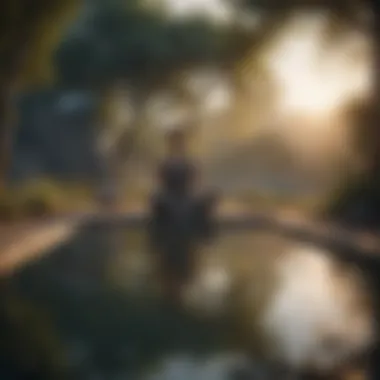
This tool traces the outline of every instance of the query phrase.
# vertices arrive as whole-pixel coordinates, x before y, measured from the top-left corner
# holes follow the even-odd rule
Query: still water
[[[229,374],[236,357],[225,350],[224,332],[216,326],[196,319],[165,306],[158,296],[157,284],[153,281],[150,257],[145,247],[144,233],[104,227],[93,227],[83,231],[73,240],[66,243],[38,262],[31,265],[18,274],[14,280],[14,285],[18,295],[34,309],[35,321],[42,346],[47,345],[41,336],[46,336],[50,360],[60,363],[62,379],[133,379],[154,380],[189,379],[221,380],[229,378]],[[235,234],[220,237],[210,250],[212,255],[236,255],[247,247],[253,239],[247,234]],[[31,322],[26,318],[25,323],[31,326]]]

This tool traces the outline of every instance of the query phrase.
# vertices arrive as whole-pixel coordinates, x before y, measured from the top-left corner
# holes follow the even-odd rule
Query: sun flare
[[[347,105],[351,101],[359,99],[368,94],[371,81],[369,66],[370,59],[368,42],[365,37],[357,32],[347,33],[342,40],[331,48],[327,48],[324,42],[326,38],[325,31],[326,18],[316,15],[310,15],[302,18],[298,17],[291,23],[280,37],[274,44],[266,57],[267,63],[276,81],[280,95],[279,110],[281,114],[289,114],[300,113],[311,116],[326,115],[337,112]]]

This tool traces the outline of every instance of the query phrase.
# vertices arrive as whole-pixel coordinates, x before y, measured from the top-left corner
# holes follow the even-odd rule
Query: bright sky
[[[279,86],[281,97],[280,108],[282,112],[287,113],[299,112],[312,115],[329,113],[337,110],[348,101],[355,97],[361,97],[367,93],[371,83],[370,70],[368,69],[369,53],[363,36],[353,33],[347,37],[330,51],[322,50],[323,29],[326,18],[311,15],[302,19],[296,20],[281,37],[270,51],[267,57],[267,63]]]
[[[147,4],[154,6],[156,5],[165,7],[169,17],[178,18],[184,18],[191,17],[195,15],[201,15],[209,17],[215,21],[230,23],[235,16],[233,7],[230,2],[222,0],[147,0]]]
[[[322,50],[322,39],[325,35],[324,30],[328,18],[316,13],[297,15],[274,45],[267,55],[267,64],[279,86],[281,102],[279,106],[282,113],[326,114],[335,111],[352,98],[363,96],[369,89],[371,80],[368,68],[369,54],[363,36],[353,33],[331,51],[327,52]],[[232,3],[224,0],[150,0],[152,4],[161,4],[166,8],[170,17],[179,18],[188,17],[200,14],[208,16],[218,22],[230,22],[237,16]],[[210,98],[221,99],[215,103],[223,102],[222,98],[226,98],[224,89],[218,88]]]
[[[279,92],[278,97],[278,103],[275,108],[278,122],[274,122],[273,127],[278,134],[304,162],[327,162],[330,158],[350,154],[348,147],[349,136],[344,113],[347,107],[352,101],[364,98],[369,94],[371,88],[370,47],[368,39],[356,32],[349,33],[336,44],[326,48],[325,40],[326,36],[324,28],[327,18],[314,14],[296,16],[267,52],[263,62],[269,69]]]

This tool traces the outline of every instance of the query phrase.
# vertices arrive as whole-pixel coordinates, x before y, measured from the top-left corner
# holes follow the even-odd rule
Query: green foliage
[[[28,0],[17,0],[15,1],[5,1],[0,10],[2,18],[0,33],[0,53],[2,57],[1,64],[2,69],[0,75],[2,81],[13,80],[12,84],[17,83],[22,86],[42,81],[51,79],[52,74],[51,65],[51,53],[61,36],[62,32],[65,28],[67,21],[71,19],[78,7],[79,1],[75,0],[35,0],[32,2]]]
[[[37,218],[78,209],[83,210],[94,204],[91,192],[86,186],[65,184],[66,183],[55,183],[51,181],[41,180],[37,180],[29,183],[4,189],[0,193],[0,220],[7,221],[12,221],[27,218]]]
[[[166,74],[172,69],[198,62],[207,62],[214,61],[222,57],[232,45],[228,37],[233,30],[223,31],[204,20],[194,19],[178,22],[166,20],[160,15],[143,9],[132,1],[126,6],[124,2],[118,1],[98,2],[92,12],[83,14],[78,23],[80,30],[76,28],[66,37],[56,52],[56,61],[61,81],[65,83],[79,85],[97,85],[101,86],[113,80],[121,78],[134,79],[139,82],[154,79]]]
[[[16,193],[17,198],[20,199],[20,204],[19,206],[24,216],[31,217],[38,217],[45,216],[50,213],[55,212],[60,201],[60,194],[57,190],[57,187],[51,183],[43,181],[37,181],[19,189]]]
[[[4,190],[0,195],[0,220],[7,221],[11,221],[26,217],[41,217],[52,213],[55,208],[55,205],[49,197],[45,198],[45,195],[41,194],[33,193],[25,195],[26,194],[14,194],[13,192]]]

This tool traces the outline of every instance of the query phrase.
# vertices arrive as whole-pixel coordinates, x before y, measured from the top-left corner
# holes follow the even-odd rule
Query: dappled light
[[[220,26],[232,24],[241,24],[244,26],[256,26],[257,22],[254,14],[251,18],[244,17],[243,12],[239,13],[239,8],[237,3],[220,0],[160,0],[156,1],[148,0],[144,0],[145,5],[150,8],[164,14],[170,19],[178,21],[191,18],[201,17]]]
[[[380,137],[378,125],[379,78],[380,10],[372,1],[220,0],[32,0],[14,0],[5,2],[0,39],[0,159],[0,380],[80,380],[97,379],[174,380],[309,379],[309,375],[336,380],[350,380],[357,372],[365,380],[377,345],[380,241]]]
[[[177,0],[161,0],[161,7],[167,12],[170,17],[177,19],[202,15],[218,21],[224,22],[230,20],[233,12],[232,7],[228,2],[224,2],[219,0],[208,0],[204,1],[196,0],[185,1]]]
[[[238,110],[229,122],[236,131],[236,144],[239,144],[239,127],[245,131],[240,140],[246,142],[248,138],[254,141],[259,135],[268,134],[281,141],[294,157],[296,171],[302,168],[332,176],[333,182],[327,181],[326,186],[336,186],[336,181],[340,181],[342,173],[354,166],[354,146],[352,145],[351,122],[347,117],[347,111],[353,104],[367,101],[371,93],[372,74],[371,67],[371,48],[369,39],[364,33],[350,28],[343,30],[337,40],[330,41],[329,28],[332,21],[327,12],[323,13],[300,12],[293,15],[269,40],[269,44],[257,53],[247,57],[246,64],[238,70],[243,70],[244,85],[250,92],[240,102]],[[285,168],[277,166],[271,168],[274,176]],[[265,155],[260,158],[265,161],[271,160]],[[260,80],[264,72],[267,80]],[[259,158],[252,155],[251,161]],[[268,156],[277,154],[273,150]],[[311,181],[306,176],[304,181]]]
[[[286,117],[289,113],[317,119],[317,121],[324,118],[333,117],[338,114],[353,101],[358,101],[369,95],[371,83],[370,61],[371,57],[369,42],[365,35],[355,31],[347,31],[336,43],[331,46],[326,42],[328,30],[326,24],[330,21],[325,14],[316,14],[296,15],[289,23],[274,42],[265,59],[278,84],[280,114]]]

